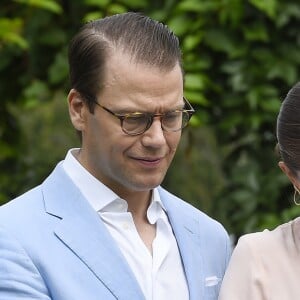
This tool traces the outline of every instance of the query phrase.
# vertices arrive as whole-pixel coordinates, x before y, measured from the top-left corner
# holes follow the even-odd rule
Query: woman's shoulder
[[[286,251],[291,251],[300,249],[300,218],[295,218],[297,219],[282,224],[271,230],[267,229],[260,232],[251,233],[241,236],[238,242],[239,248],[248,248],[248,250],[254,249],[262,251],[266,250],[271,251],[276,249],[278,251],[280,248]]]

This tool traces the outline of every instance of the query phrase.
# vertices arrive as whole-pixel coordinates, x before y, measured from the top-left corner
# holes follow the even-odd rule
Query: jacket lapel
[[[199,224],[198,220],[194,219],[192,215],[186,215],[182,208],[177,206],[177,201],[172,201],[171,196],[164,189],[159,188],[161,199],[164,205],[178,245],[182,260],[189,289],[190,300],[194,300],[203,299],[204,295],[204,284],[203,261],[201,241],[199,235]]]
[[[54,230],[57,237],[78,256],[78,257],[94,274],[111,292],[117,299],[144,299],[143,294],[134,276],[121,252],[112,238],[98,215],[83,197],[79,191],[63,170],[62,165],[58,165],[51,175],[45,181],[42,186],[44,197],[46,212],[61,219]]]

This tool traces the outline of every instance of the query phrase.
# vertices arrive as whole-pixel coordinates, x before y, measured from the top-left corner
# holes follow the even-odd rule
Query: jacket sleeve
[[[32,300],[36,299],[45,300],[50,300],[50,298],[44,281],[38,270],[26,252],[16,240],[8,235],[3,228],[0,227],[0,300]]]
[[[247,235],[240,238],[240,239],[232,254],[229,264],[224,276],[219,296],[219,300],[258,300],[262,300],[266,299],[264,295],[265,291],[264,289],[263,272],[255,244],[251,243],[252,240]]]

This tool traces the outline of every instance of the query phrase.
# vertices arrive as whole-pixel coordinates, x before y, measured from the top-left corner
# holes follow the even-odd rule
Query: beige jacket
[[[241,237],[234,251],[223,281],[219,297],[219,300],[300,300],[300,217],[290,222],[282,225],[271,231],[266,230],[262,232],[249,234]]]

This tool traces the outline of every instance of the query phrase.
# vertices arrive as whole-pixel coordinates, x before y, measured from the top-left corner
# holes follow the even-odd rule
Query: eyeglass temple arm
[[[185,110],[191,113],[192,115],[195,111],[195,110],[190,103],[184,96],[183,98],[185,102],[188,106],[189,108]]]

